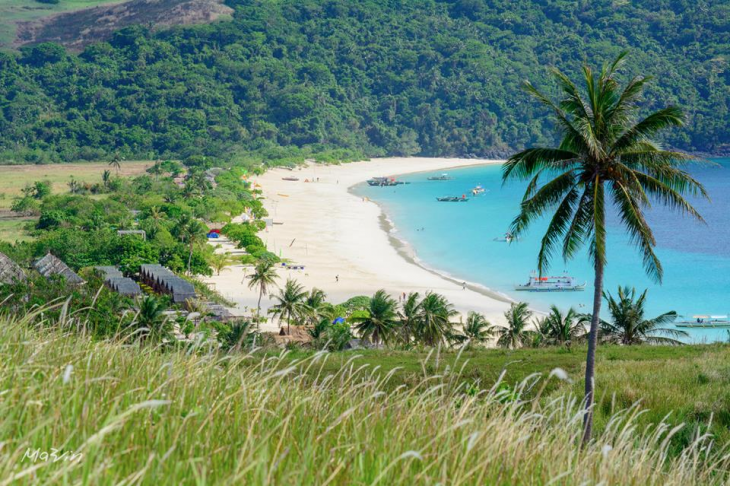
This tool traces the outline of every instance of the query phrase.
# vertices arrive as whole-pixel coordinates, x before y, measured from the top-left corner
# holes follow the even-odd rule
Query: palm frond
[[[655,239],[651,230],[643,215],[643,212],[634,198],[626,189],[624,185],[614,181],[610,186],[614,200],[617,206],[622,221],[628,230],[631,242],[636,245],[642,254],[643,262],[645,270],[649,276],[657,282],[661,282],[663,275],[663,269],[661,264],[653,249],[656,243]]]
[[[556,171],[564,170],[572,167],[579,159],[577,154],[571,151],[551,148],[542,148],[538,147],[528,149],[518,153],[509,158],[503,166],[503,181],[513,178],[524,180],[545,169]]]
[[[623,133],[613,145],[611,155],[615,155],[624,151],[643,139],[671,126],[681,126],[683,123],[683,112],[679,107],[671,106],[666,108],[656,111],[634,125]]]
[[[521,212],[511,224],[511,231],[517,236],[535,219],[541,217],[544,213],[562,200],[565,196],[575,185],[575,176],[573,170],[569,170],[550,181],[541,188],[531,197],[525,200],[521,204]]]

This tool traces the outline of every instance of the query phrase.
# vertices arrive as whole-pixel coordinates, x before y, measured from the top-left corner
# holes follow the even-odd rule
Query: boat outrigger
[[[406,184],[406,182],[396,180],[395,178],[389,177],[374,177],[371,179],[367,180],[367,182],[370,186],[383,187],[389,187],[393,186]]]
[[[460,196],[462,197],[455,196],[437,197],[437,201],[442,202],[466,202],[470,199],[464,195]]]
[[[560,276],[553,276],[541,277],[536,272],[532,272],[529,281],[523,285],[515,285],[515,290],[520,291],[545,292],[564,291],[584,291],[587,283],[578,284],[575,278],[565,273]]]
[[[676,322],[676,327],[685,328],[726,328],[730,327],[730,320],[728,315],[693,315],[692,320],[688,320]]]
[[[444,173],[438,176],[432,176],[427,178],[427,180],[432,181],[441,181],[452,180],[452,176],[451,178],[447,173]]]

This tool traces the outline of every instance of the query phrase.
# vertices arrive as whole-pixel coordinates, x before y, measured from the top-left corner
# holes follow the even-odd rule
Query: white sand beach
[[[423,171],[445,170],[457,167],[498,163],[502,161],[461,159],[411,158],[388,158],[333,166],[311,165],[292,171],[276,168],[253,180],[261,185],[265,199],[264,204],[275,224],[258,235],[266,242],[269,249],[295,265],[304,265],[304,270],[279,269],[279,284],[283,286],[287,278],[295,279],[307,288],[317,287],[325,291],[330,302],[338,303],[358,295],[370,295],[383,288],[397,298],[401,293],[434,291],[447,297],[463,315],[470,310],[481,312],[494,323],[502,323],[503,313],[509,305],[506,299],[471,284],[464,290],[461,283],[441,276],[418,265],[402,251],[396,250],[397,242],[387,233],[384,215],[378,205],[349,193],[349,188],[374,176],[387,176]],[[248,289],[245,274],[251,270],[235,264],[207,280],[211,286],[237,305],[233,313],[242,314],[255,307],[258,296],[256,291]],[[222,242],[221,252],[234,249],[230,243]],[[261,302],[264,310],[272,303],[266,295]],[[278,325],[271,323],[263,329],[275,331]],[[297,177],[300,181],[285,181],[282,177]]]

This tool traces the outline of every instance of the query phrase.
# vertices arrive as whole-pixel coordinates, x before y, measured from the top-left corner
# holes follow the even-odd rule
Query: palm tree
[[[385,290],[382,289],[377,291],[370,300],[369,306],[366,310],[366,315],[362,316],[354,316],[349,319],[355,324],[355,328],[363,339],[368,339],[374,344],[387,343],[398,323],[397,314],[397,302],[387,294]]]
[[[120,154],[116,153],[115,154],[112,159],[109,163],[109,166],[114,167],[117,171],[118,174],[121,170],[121,166],[120,161],[123,160],[119,155]]]
[[[467,316],[466,324],[463,327],[463,334],[469,341],[471,343],[481,344],[493,338],[495,334],[496,330],[495,326],[488,322],[482,314],[470,311]]]
[[[194,245],[204,240],[206,236],[207,230],[204,224],[197,220],[189,214],[183,213],[177,220],[173,229],[174,235],[183,243],[188,245],[189,253],[187,265],[187,273],[191,275],[191,267]]]
[[[504,313],[507,323],[507,327],[503,327],[497,330],[499,337],[497,343],[500,347],[511,349],[515,349],[529,344],[535,333],[528,329],[529,321],[533,314],[528,308],[528,304],[524,302],[512,303],[508,311]]]
[[[284,289],[280,290],[280,294],[273,297],[278,303],[274,305],[269,309],[269,313],[280,316],[280,319],[286,319],[287,325],[287,334],[290,334],[290,325],[292,319],[299,319],[305,316],[309,310],[306,304],[307,293],[302,285],[298,284],[295,280],[288,279],[285,285]]]
[[[138,326],[146,329],[145,336],[148,336],[157,341],[161,340],[169,334],[169,324],[164,316],[165,307],[157,298],[150,296],[145,296],[139,303],[139,305],[135,320]]]
[[[262,297],[268,293],[269,288],[276,285],[276,279],[278,276],[273,262],[269,260],[261,260],[255,267],[253,274],[248,277],[249,279],[248,287],[251,289],[258,287],[259,291],[259,295],[257,305],[257,322],[260,315]]]
[[[413,336],[416,334],[418,326],[418,318],[421,308],[420,296],[418,292],[410,292],[402,303],[399,313],[401,334],[401,338],[406,345],[410,343]]]
[[[425,344],[429,346],[435,346],[448,340],[453,333],[454,324],[450,321],[457,313],[454,309],[453,305],[443,296],[432,292],[428,292],[420,304],[416,321],[417,325],[416,332],[417,337]]]
[[[232,261],[229,255],[224,253],[215,253],[210,256],[208,262],[213,269],[217,275],[220,275],[221,271],[227,267]]]
[[[595,360],[606,254],[606,227],[605,218],[607,199],[616,207],[621,221],[642,256],[646,272],[657,281],[662,281],[662,267],[654,252],[655,240],[643,212],[653,199],[701,220],[701,215],[683,198],[685,194],[706,196],[705,188],[680,167],[689,160],[687,155],[662,149],[649,138],[664,128],[682,125],[683,115],[680,109],[672,106],[659,110],[636,122],[636,102],[650,78],[637,75],[622,90],[618,85],[617,74],[624,61],[625,53],[595,74],[587,65],[583,69],[586,97],[561,71],[552,71],[565,97],[556,104],[529,83],[525,83],[526,90],[551,110],[562,134],[562,141],[558,147],[531,148],[511,156],[503,167],[503,179],[518,178],[530,181],[521,205],[521,211],[512,224],[511,231],[517,237],[536,219],[552,211],[552,216],[542,242],[538,258],[538,267],[541,273],[546,270],[554,253],[560,249],[565,260],[571,259],[585,242],[589,242],[589,254],[595,270],[593,309],[587,350],[585,385],[584,443],[591,439]],[[551,179],[541,185],[541,176]]]
[[[548,344],[562,345],[569,347],[574,342],[585,334],[585,330],[584,321],[581,317],[572,307],[564,314],[554,305],[550,308],[550,313],[544,318],[545,326],[543,333]]]
[[[311,324],[315,325],[321,321],[323,316],[327,309],[326,294],[323,290],[313,287],[307,295],[305,303],[311,312],[309,318]]]
[[[648,320],[644,318],[647,289],[637,297],[635,288],[618,287],[618,300],[609,293],[603,293],[607,303],[612,322],[601,321],[601,337],[603,341],[618,343],[628,345],[647,343],[654,344],[667,344],[676,345],[683,344],[677,338],[689,337],[685,331],[663,327],[661,327],[674,321],[678,314],[674,311],[670,311]]]

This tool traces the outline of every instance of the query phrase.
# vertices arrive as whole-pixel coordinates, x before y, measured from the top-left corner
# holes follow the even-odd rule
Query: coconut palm
[[[662,326],[673,322],[677,316],[676,311],[669,311],[651,319],[644,319],[647,290],[637,296],[636,288],[618,287],[618,298],[616,299],[609,293],[604,293],[604,299],[606,300],[611,318],[611,322],[601,321],[601,337],[603,341],[618,343],[627,345],[647,343],[654,344],[669,344],[676,345],[683,344],[677,338],[688,337],[687,332]]]
[[[467,316],[466,322],[462,331],[464,336],[468,339],[470,343],[481,344],[493,338],[496,332],[496,327],[489,323],[482,314],[470,311]]]
[[[118,153],[113,156],[113,157],[109,163],[109,166],[114,167],[117,171],[118,174],[121,170],[121,166],[120,161],[123,160],[119,155]]]
[[[326,294],[323,290],[313,287],[307,295],[305,303],[310,310],[310,315],[307,317],[311,325],[315,325],[321,321],[323,316],[327,309]]]
[[[253,289],[257,287],[259,291],[259,295],[257,303],[257,322],[260,315],[262,297],[268,293],[270,288],[271,287],[276,285],[276,279],[278,276],[273,262],[269,260],[262,260],[255,266],[253,274],[248,277],[249,279],[248,288]]]
[[[401,338],[405,344],[409,344],[412,338],[415,334],[417,330],[418,315],[420,311],[420,296],[418,292],[411,292],[401,304],[401,308],[398,314],[399,315],[400,323],[399,327],[401,332]]]
[[[161,340],[169,335],[170,331],[170,324],[165,317],[163,313],[166,308],[164,304],[156,298],[151,296],[146,296],[140,300],[136,315],[134,320],[139,328],[145,329],[144,335],[151,338],[156,341]]]
[[[395,329],[398,324],[397,307],[397,302],[387,294],[385,290],[381,289],[374,294],[364,315],[353,315],[349,320],[355,324],[355,328],[363,339],[367,339],[376,345],[382,342],[387,344]]]
[[[278,295],[273,296],[273,299],[278,302],[267,311],[275,316],[279,316],[280,320],[285,319],[287,324],[287,334],[290,334],[290,329],[291,321],[302,319],[310,311],[306,303],[307,293],[302,285],[291,279],[288,279],[283,289],[281,289]]]
[[[232,263],[232,261],[229,255],[224,253],[214,253],[208,257],[208,263],[218,276],[221,272],[225,268]]]
[[[554,305],[550,308],[550,312],[544,319],[544,328],[542,328],[542,333],[545,337],[546,344],[560,345],[568,347],[577,340],[585,335],[585,321],[572,307],[564,314]],[[543,326],[538,326],[539,329]]]
[[[189,253],[187,265],[187,274],[191,274],[192,257],[195,244],[204,241],[207,233],[207,229],[204,224],[199,221],[189,214],[183,213],[175,222],[172,233],[183,243],[188,246]]]
[[[507,327],[502,327],[496,331],[499,337],[497,342],[498,346],[510,349],[515,349],[529,344],[533,338],[534,332],[528,329],[529,321],[533,314],[528,308],[528,304],[524,302],[512,303],[508,311],[504,313],[507,323]]]
[[[448,302],[444,296],[429,291],[420,303],[416,321],[416,335],[423,343],[429,346],[435,346],[448,340],[453,334],[454,323],[450,320],[457,314],[452,304]]]
[[[585,385],[584,443],[591,437],[595,358],[606,254],[606,205],[613,202],[623,226],[642,255],[646,272],[657,281],[662,281],[662,267],[654,251],[655,239],[643,212],[653,200],[701,220],[700,214],[683,198],[685,194],[707,196],[704,188],[681,167],[689,159],[685,154],[661,149],[650,137],[665,128],[682,125],[683,113],[678,107],[669,106],[638,120],[636,102],[650,78],[637,75],[621,89],[616,76],[626,57],[623,53],[596,74],[587,65],[583,69],[585,88],[583,93],[561,72],[553,70],[564,97],[556,104],[529,83],[525,83],[526,90],[551,110],[562,135],[562,140],[558,147],[529,148],[510,157],[503,167],[503,180],[516,178],[530,181],[521,204],[521,211],[511,226],[511,233],[518,238],[532,222],[547,214],[552,213],[538,256],[538,267],[541,273],[547,269],[554,254],[559,250],[565,260],[572,258],[585,242],[589,242],[589,255],[595,270],[593,308],[588,343]]]

